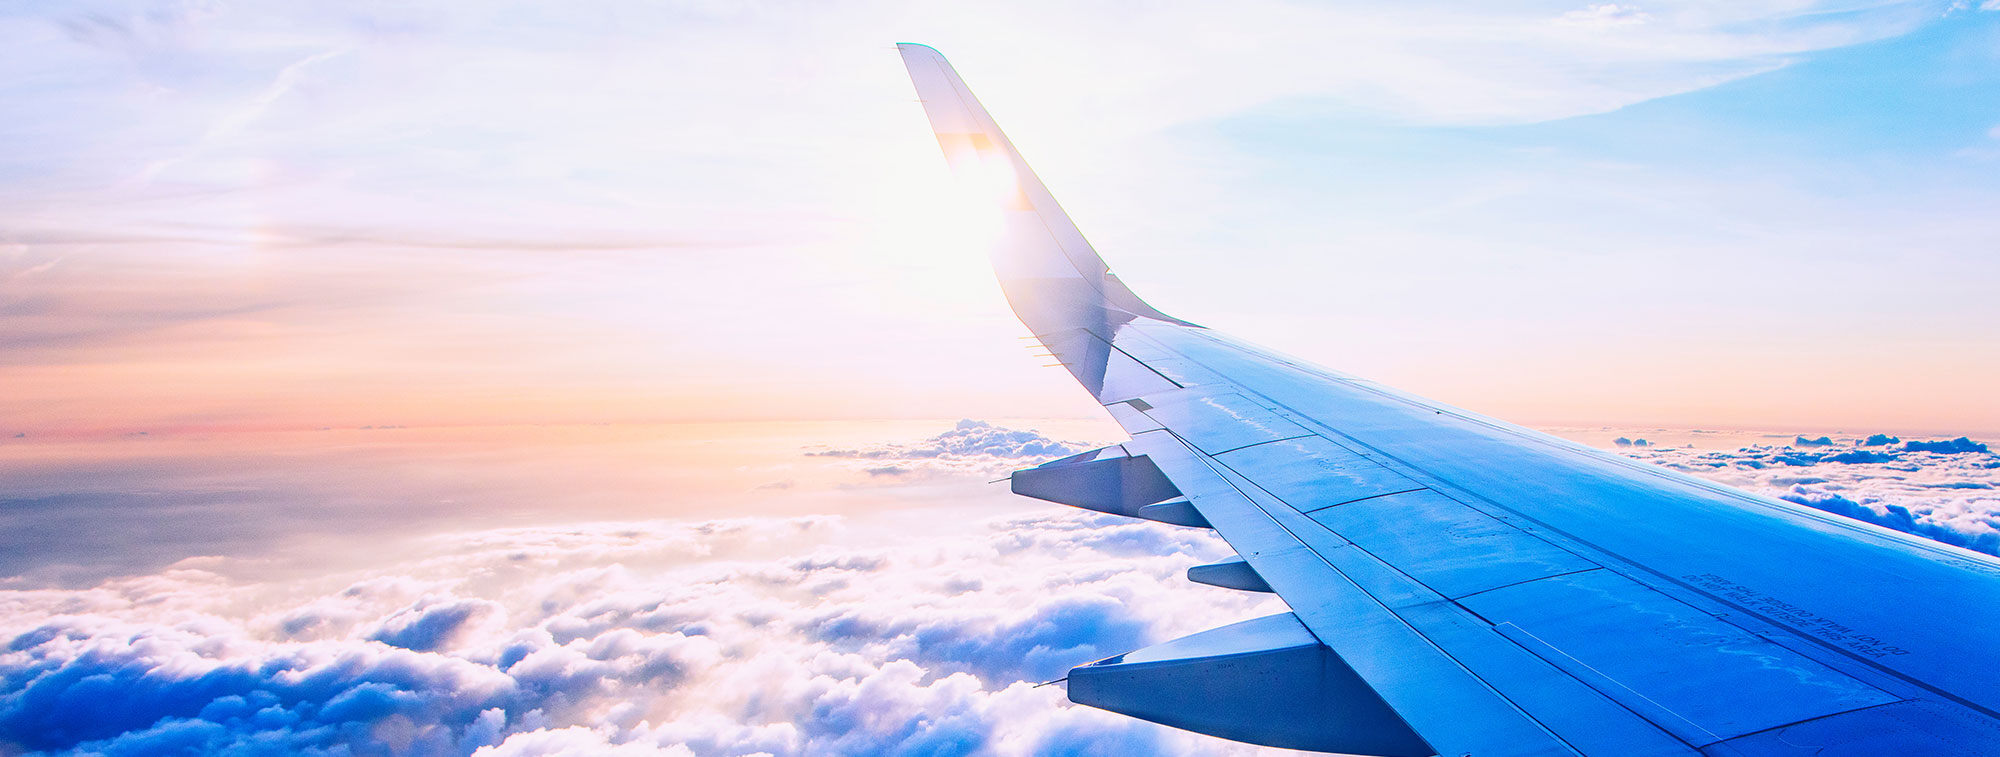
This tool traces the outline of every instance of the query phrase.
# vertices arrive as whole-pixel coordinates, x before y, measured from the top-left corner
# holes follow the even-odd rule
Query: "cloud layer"
[[[1095,446],[1086,443],[1056,440],[1033,429],[1011,429],[972,419],[962,419],[950,430],[914,444],[887,443],[854,448],[817,448],[806,451],[807,456],[879,461],[863,468],[872,475],[899,476],[914,473],[957,473],[970,472],[986,474],[1023,467],[1036,461],[1065,457]]]
[[[691,554],[728,554],[774,539],[835,538],[857,526],[828,518],[613,524],[576,529],[526,529],[466,534],[433,543],[434,553],[369,573],[296,583],[237,583],[192,566],[83,591],[32,591],[1,594],[0,741],[16,749],[138,755],[181,749],[210,753],[606,754],[892,754],[1213,753],[1234,747],[1066,704],[1059,687],[1034,687],[1072,666],[1228,620],[1275,610],[1261,597],[1189,585],[1176,576],[1187,565],[1225,555],[1228,548],[1203,532],[1053,510],[1046,516],[931,526],[921,540],[902,533],[891,546],[824,549],[793,558],[683,560]]]
[[[1755,445],[1729,451],[1703,451],[1681,448],[1629,449],[1624,454],[1744,489],[1989,554],[2000,554],[2000,459],[1986,444],[1966,438],[1907,441],[1881,433],[1860,438],[1798,437],[1789,445]]]
[[[402,556],[358,571],[265,572],[265,558],[192,557],[158,573],[114,579],[91,588],[0,591],[0,751],[137,755],[177,751],[223,754],[653,755],[1246,754],[1266,752],[1067,704],[1060,687],[1037,687],[1075,665],[1242,618],[1283,610],[1275,598],[1188,584],[1183,569],[1230,554],[1211,533],[1052,507],[1010,516],[967,519],[964,504],[854,516],[747,517],[702,521],[636,521],[464,531],[411,541]],[[1900,439],[1878,435],[1717,451],[1625,445],[1626,454],[1747,488],[1991,553],[2000,537],[2000,458],[1974,439]],[[895,466],[971,487],[988,467],[1014,467],[1081,448],[1037,433],[969,420],[923,441],[810,450],[809,455],[861,466]]]

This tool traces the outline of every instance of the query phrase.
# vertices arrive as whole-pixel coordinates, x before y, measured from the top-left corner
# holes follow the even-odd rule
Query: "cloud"
[[[435,651],[448,645],[462,635],[469,625],[483,617],[495,614],[499,605],[486,601],[470,599],[436,599],[427,597],[414,605],[384,620],[379,630],[367,637],[395,647],[419,651]]]
[[[806,451],[806,456],[840,458],[890,463],[863,467],[870,476],[898,477],[919,473],[996,473],[1078,453],[1098,445],[1053,439],[1033,429],[1012,429],[977,420],[962,419],[950,430],[916,443],[888,443],[852,448],[819,448]]]
[[[1858,464],[1895,462],[1898,458],[1895,454],[1858,449],[1820,456],[1819,462],[1826,463]]]
[[[306,70],[322,62],[353,52],[354,47],[320,52],[306,56],[283,67],[266,88],[240,106],[224,114],[214,122],[190,152],[155,162],[147,166],[141,174],[142,181],[149,181],[174,165],[183,162],[216,145],[233,139],[271,108],[272,104],[294,89]]]
[[[1904,443],[1905,451],[1922,452],[1931,452],[1948,454],[1967,453],[1984,453],[1989,451],[1988,445],[1973,441],[1965,437],[1960,437],[1955,439],[1934,441],[1920,441],[1914,440]]]
[[[1583,9],[1568,11],[1557,18],[1557,24],[1595,29],[1608,29],[1645,24],[1653,20],[1651,15],[1632,5],[1621,5],[1613,3],[1591,4]]]
[[[1861,438],[1845,439],[1796,437],[1791,446],[1756,445],[1728,451],[1704,451],[1684,448],[1627,451],[1633,457],[1781,499],[1990,554],[2000,554],[2000,457],[1990,453],[1988,445],[1962,437],[1949,440],[1904,442],[1882,433]]]
[[[1044,754],[1090,747],[1128,753],[1181,754],[1255,751],[1065,704],[1060,688],[1034,686],[1075,665],[1274,608],[1265,596],[1195,587],[1176,575],[1188,565],[1228,554],[1209,533],[1053,508],[1042,516],[939,525],[917,541],[900,532],[873,546],[829,547],[807,556],[658,564],[656,552],[698,542],[723,551],[804,528],[853,529],[852,523],[777,518],[689,523],[619,523],[580,528],[488,531],[441,537],[407,561],[361,574],[293,582],[238,582],[192,568],[113,581],[88,590],[0,591],[0,741],[28,750],[109,754],[393,751],[414,754]]]
[[[1053,440],[1032,429],[1018,430],[1001,427],[982,421],[962,419],[952,429],[916,444],[885,444],[862,448],[813,450],[805,453],[810,456],[908,460],[941,459],[951,460],[978,459],[1034,460],[1067,456],[1088,448],[1082,443]]]
[[[1592,188],[1598,153],[1536,162],[1523,176],[1490,162],[1438,160],[1446,175],[1399,164],[1390,183],[1343,171],[1372,201],[1324,201],[1298,182],[1215,168],[1312,159],[1334,144],[1377,144],[1323,131],[1324,115],[1371,133],[1377,124],[1518,124],[1603,112],[1784,66],[1830,48],[1903,34],[1937,14],[1901,4],[1840,11],[1795,2],[1584,4],[1544,6],[1246,3],[1228,9],[1167,4],[1137,14],[1114,4],[1021,3],[979,6],[852,0],[774,12],[617,0],[581,14],[507,3],[178,5],[140,10],[121,0],[83,0],[8,15],[7,163],[0,204],[9,242],[30,249],[18,268],[37,308],[0,319],[2,414],[36,434],[69,423],[227,415],[266,425],[359,425],[357,405],[399,399],[423,413],[410,424],[604,419],[578,396],[684,419],[987,412],[1051,404],[1075,390],[975,347],[1015,332],[978,258],[951,255],[934,188],[943,169],[895,54],[877,41],[910,35],[944,46],[1030,151],[1074,210],[1104,218],[1105,248],[1158,249],[1156,274],[1169,286],[1198,246],[1172,242],[1274,228],[1262,212],[1325,220],[1269,201],[1278,196],[1435,232],[1414,246],[1352,230],[1351,248],[1460,249],[1430,214],[1481,224],[1481,207],[1536,225],[1504,200],[1563,209],[1539,184]],[[1714,202],[1715,192],[1621,169],[1605,180],[1637,193],[1579,190],[1629,210],[1737,208],[1713,228],[1766,228],[1773,218],[1874,218],[1760,186],[1741,191],[1815,204]],[[1257,246],[1275,266],[1315,264],[1286,240],[1324,240],[1318,228],[1277,233],[1279,245],[1218,236],[1220,248]],[[1957,243],[1989,237],[1955,224],[1899,221],[1899,244],[1916,228]],[[1512,135],[1416,129],[1473,138],[1481,154],[1507,154]],[[623,246],[632,254],[610,266],[576,249]],[[1438,204],[1433,182],[1463,189],[1457,200]],[[1291,136],[1243,139],[1252,122]],[[1216,230],[1153,221],[1215,218]],[[1567,12],[1611,30],[1551,22]],[[439,254],[411,271],[412,245]],[[1591,237],[1567,247],[1629,250]],[[1418,281],[1422,276],[1362,275],[1349,280]],[[852,333],[894,334],[856,348]],[[1450,256],[1374,256],[1433,264]],[[1223,297],[1217,319],[1245,311]],[[1979,193],[1938,190],[1973,206]],[[1642,238],[1647,224],[1613,223]]]
[[[437,3],[418,10],[385,4],[326,6],[297,2],[134,11],[121,2],[92,0],[5,18],[20,79],[61,84],[13,89],[9,144],[22,145],[11,180],[43,191],[15,191],[65,229],[103,228],[107,213],[151,227],[226,196],[247,200],[200,219],[346,225],[366,214],[377,229],[427,217],[553,239],[580,228],[717,228],[756,234],[752,201],[828,203],[854,212],[852,170],[882,164],[854,143],[895,121],[868,104],[908,95],[891,55],[855,40],[921,36],[973,61],[1012,60],[1017,79],[990,79],[1001,93],[1088,70],[1114,87],[1039,90],[1066,112],[1092,112],[1107,141],[1301,99],[1331,99],[1399,119],[1450,124],[1539,121],[1604,111],[1773,69],[1799,54],[1902,34],[1936,14],[1897,6],[1844,13],[1793,2],[1594,4],[1564,13],[1472,3],[1421,11],[1386,2],[1339,7],[1281,2],[1243,2],[1225,14],[1200,6],[1162,6],[1137,14],[1115,5],[1034,3],[963,9],[892,0],[848,0],[774,14],[618,0],[592,14],[554,13],[517,4]],[[1031,34],[1044,42],[1031,56],[1008,42]],[[802,116],[818,125],[807,134],[789,126]],[[624,210],[580,219],[593,205]],[[692,177],[688,182],[658,182],[662,174]]]
[[[1230,549],[1209,533],[1049,506],[1027,515],[975,520],[957,511],[921,510],[856,517],[748,517],[697,522],[625,521],[453,532],[404,542],[397,559],[360,570],[293,575],[245,558],[202,558],[85,588],[0,591],[0,744],[51,753],[546,754],[1251,754],[1259,751],[1067,704],[1059,687],[1037,687],[1078,664],[1283,607],[1271,597],[1190,585],[1181,574],[1188,565],[1226,557]],[[2000,547],[2000,458],[1967,438],[1896,446],[1832,438],[1825,447],[1757,446],[1725,451],[1626,446],[1629,455],[1841,514],[1988,552]],[[1077,446],[989,423],[966,421],[923,441],[837,450],[868,466],[1019,463]]]

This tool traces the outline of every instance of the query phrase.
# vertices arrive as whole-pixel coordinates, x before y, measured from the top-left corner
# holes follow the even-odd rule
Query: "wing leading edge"
[[[924,45],[898,46],[954,173],[992,187],[1005,230],[992,256],[1015,313],[1132,437],[1132,441],[1016,473],[1014,491],[1069,505],[1218,531],[1241,559],[1189,570],[1200,583],[1277,592],[1293,612],[1224,627],[1073,670],[1071,700],[1221,737],[1275,746],[1376,755],[1655,754],[1769,755],[2000,754],[2000,562],[1973,553],[1694,479],[1397,392],[1236,341],[1152,309],[1112,274],[942,56]]]

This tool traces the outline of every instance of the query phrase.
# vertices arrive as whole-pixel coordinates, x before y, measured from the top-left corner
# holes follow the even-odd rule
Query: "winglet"
[[[930,46],[901,42],[898,47],[947,161],[958,176],[994,190],[993,199],[1002,216],[1002,234],[991,253],[996,271],[1015,313],[1037,336],[1084,329],[1108,340],[1114,327],[1139,317],[1193,326],[1159,312],[1131,292],[1109,269],[944,57]]]

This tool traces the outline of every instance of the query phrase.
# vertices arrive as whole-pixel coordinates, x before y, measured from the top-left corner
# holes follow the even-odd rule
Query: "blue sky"
[[[1122,267],[1143,288],[1207,287],[1166,293],[1167,307],[1372,376],[1479,407],[1519,406],[1515,412],[1577,421],[1585,404],[1599,417],[1808,421],[1815,405],[1829,422],[1991,423],[1991,405],[1973,379],[1993,371],[1991,286],[2000,276],[1992,248],[2000,106],[1990,95],[2000,74],[2000,15],[1949,9],[1871,41],[1774,57],[1770,70],[1591,113],[1484,123],[1426,121],[1369,111],[1349,98],[1296,97],[1176,131],[1187,144],[1223,144],[1217,173],[1239,203],[1183,232],[1172,262],[1139,261]],[[1245,250],[1226,265],[1257,281],[1250,304],[1191,274],[1214,249]],[[1942,401],[1928,410],[1885,399],[1919,386]],[[1476,364],[1494,385],[1481,388],[1439,377]],[[1845,391],[1799,386],[1802,374],[1849,382]],[[1846,15],[1884,24],[1879,12]],[[1235,308],[1215,316],[1217,296]]]

